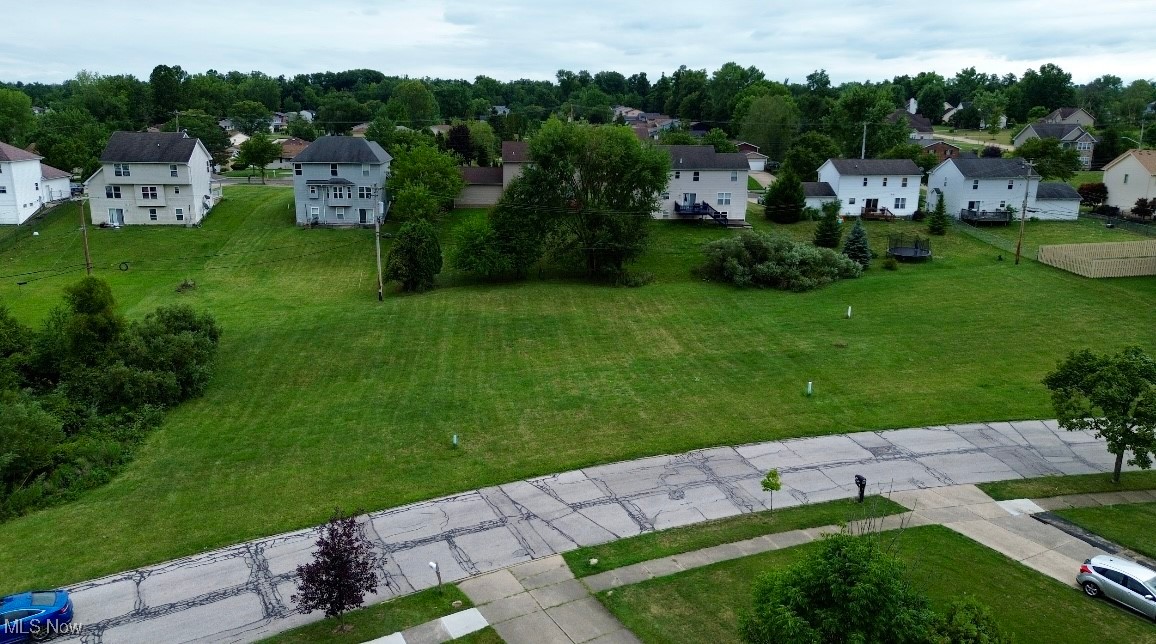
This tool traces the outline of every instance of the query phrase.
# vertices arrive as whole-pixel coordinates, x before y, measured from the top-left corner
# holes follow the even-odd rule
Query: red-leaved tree
[[[297,592],[291,599],[296,603],[298,611],[305,613],[320,609],[324,611],[325,617],[336,617],[343,626],[342,617],[345,612],[362,606],[366,592],[375,593],[378,579],[374,571],[375,563],[371,545],[353,516],[346,516],[338,509],[328,523],[318,528],[319,536],[313,562],[297,566],[298,581]]]

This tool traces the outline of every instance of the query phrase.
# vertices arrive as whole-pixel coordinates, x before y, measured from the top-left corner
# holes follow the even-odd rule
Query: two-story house
[[[902,108],[898,108],[886,117],[887,122],[894,123],[902,121],[906,123],[909,130],[909,138],[918,143],[923,141],[932,139],[934,135],[934,130],[930,119],[920,114],[915,113],[911,113]]]
[[[1127,151],[1104,166],[1103,182],[1108,190],[1107,204],[1127,211],[1132,209],[1138,199],[1156,199],[1156,150],[1143,150],[1133,149]]]
[[[945,161],[934,168],[928,177],[927,210],[933,210],[942,198],[947,213],[953,217],[981,221],[979,213],[1004,213],[999,216],[992,216],[991,220],[1008,220],[1007,212],[1009,206],[1018,210],[1022,207],[1026,189],[1029,205],[1034,204],[1040,178],[1022,158],[953,158]]]
[[[1042,118],[1040,122],[1051,124],[1069,124],[1080,125],[1084,127],[1094,127],[1095,123],[1095,117],[1091,114],[1082,108],[1074,107],[1069,107],[1065,108],[1059,108]]]
[[[42,157],[0,141],[0,224],[22,224],[44,206],[70,197],[70,175],[66,172],[41,163]]]
[[[950,158],[956,158],[960,156],[961,152],[960,147],[946,141],[932,139],[919,142],[924,152],[933,154],[939,163]]]
[[[922,171],[911,159],[828,159],[818,170],[818,183],[827,183],[842,204],[842,214],[846,216],[872,216],[878,214],[903,218],[911,218],[918,209]]]
[[[1013,138],[1013,145],[1018,148],[1027,141],[1036,138],[1054,138],[1058,140],[1063,148],[1073,148],[1077,150],[1082,165],[1086,168],[1090,167],[1093,158],[1094,146],[1099,140],[1085,130],[1083,126],[1076,124],[1054,123],[1033,123],[1028,125]]]
[[[345,136],[325,136],[317,139],[295,156],[293,161],[296,220],[299,225],[360,225],[373,224],[376,218],[384,216],[379,204],[386,202],[385,185],[392,158],[378,143],[361,138]]]
[[[708,217],[725,224],[745,221],[749,166],[747,156],[742,153],[717,153],[712,145],[656,146],[670,155],[672,168],[666,189],[660,196],[659,209],[654,213],[654,217],[664,219],[690,217]]]
[[[93,224],[128,225],[197,225],[220,199],[220,187],[214,185],[211,177],[212,157],[200,140],[178,132],[114,132],[100,157],[101,168],[84,183],[91,202],[91,216]]]

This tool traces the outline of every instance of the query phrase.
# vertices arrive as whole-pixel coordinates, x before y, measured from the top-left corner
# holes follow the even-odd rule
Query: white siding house
[[[839,199],[831,185],[825,182],[802,182],[805,199],[805,207],[809,208],[820,209],[825,204]]]
[[[1029,209],[1034,206],[1040,180],[1039,175],[1032,172],[1024,159],[984,158],[953,158],[945,161],[934,168],[930,174],[928,184],[927,205],[928,211],[933,210],[940,199],[945,199],[945,207],[949,215],[959,218],[964,210],[977,211],[1006,211],[1009,206],[1019,210],[1022,206],[1026,188]]]
[[[877,212],[890,213],[896,217],[909,218],[918,210],[922,171],[909,159],[828,159],[818,170],[819,183],[827,183],[842,203],[842,213],[846,216],[860,216]]]
[[[708,216],[720,222],[745,221],[748,195],[747,191],[749,167],[745,153],[717,153],[713,146],[675,145],[657,147],[671,155],[672,168],[666,189],[661,196],[659,208],[653,217],[664,219]]]
[[[1078,218],[1081,198],[1078,192],[1067,183],[1057,182],[1041,182],[1038,187],[1034,207],[1029,204],[1028,216],[1043,220],[1074,220]]]
[[[1104,166],[1104,174],[1103,181],[1108,189],[1108,205],[1117,207],[1123,210],[1130,210],[1140,198],[1151,199],[1156,198],[1156,150],[1138,150],[1134,149],[1126,152]]]
[[[44,206],[70,197],[70,174],[39,162],[42,157],[10,145],[0,142],[0,224],[22,224]]]
[[[211,178],[212,159],[206,148],[198,139],[176,132],[114,132],[101,156],[102,167],[84,183],[91,205],[91,216],[93,224],[124,225],[196,225],[220,199],[220,187],[214,185]]]

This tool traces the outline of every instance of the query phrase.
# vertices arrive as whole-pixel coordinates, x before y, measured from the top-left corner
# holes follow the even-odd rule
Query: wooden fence
[[[1156,275],[1156,239],[1140,241],[1051,245],[1043,245],[1039,247],[1037,257],[1040,262],[1089,278],[1123,277]]]

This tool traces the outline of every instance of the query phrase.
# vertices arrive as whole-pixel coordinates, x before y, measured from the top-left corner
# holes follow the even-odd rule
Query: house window
[[[174,177],[174,178],[178,176],[178,166],[174,164],[170,164],[169,167],[170,177]]]
[[[295,163],[293,166],[294,170],[294,174],[297,176],[301,176],[302,174],[302,165],[299,163]]]
[[[738,178],[738,172],[736,171],[732,171],[731,173],[730,180],[733,182],[737,182]]]
[[[358,186],[358,199],[371,199],[373,195],[372,194],[372,187],[362,186]]]
[[[977,179],[978,180],[973,180],[972,189],[974,190],[978,190],[979,184],[979,180]]]
[[[184,220],[184,216],[183,209],[179,208],[178,208],[176,209],[175,210],[175,217],[177,221],[182,221]]]
[[[367,164],[363,164],[362,167],[362,172],[363,176],[369,176],[370,174],[370,166]]]
[[[330,172],[331,176],[338,176],[338,165],[336,164],[331,164],[330,167]]]
[[[901,187],[908,187],[908,178],[904,176],[901,180]]]
[[[1123,184],[1127,184],[1128,182],[1129,176],[1128,174],[1124,174],[1123,180]]]
[[[854,197],[850,197],[848,201],[849,205],[854,205],[856,202],[856,198]]]
[[[0,194],[6,194],[7,192],[7,187],[2,185],[0,185]]]
[[[34,189],[35,191],[39,191],[39,183],[37,182],[35,183],[34,184]]]
[[[158,199],[157,190],[156,186],[141,186],[141,198],[147,200],[154,200]]]
[[[699,171],[693,171],[692,177],[692,181],[696,181],[695,182],[699,181],[700,177],[700,175]]]
[[[718,192],[716,201],[717,205],[731,205],[732,192]]]
[[[906,208],[906,198],[895,198],[894,207],[897,210],[902,210]]]
[[[344,220],[345,214],[345,207],[339,207],[335,209],[335,215],[337,220]]]
[[[317,198],[318,194],[317,191],[317,186],[311,185],[309,187],[309,198]]]
[[[664,200],[668,200],[670,197],[670,192],[666,191],[662,193],[661,198]]]
[[[1006,201],[1002,200],[1001,200],[999,205],[999,209],[1002,210],[1006,209]]]
[[[887,177],[883,177],[882,180],[882,186],[885,187],[888,185],[888,179]]]
[[[674,179],[680,179],[681,172],[679,171],[675,171],[674,174]]]
[[[1009,179],[1007,187],[1007,189],[1012,190],[1014,187],[1014,181],[1013,179]]]
[[[311,206],[310,209],[310,215],[315,217],[318,216],[320,211],[318,206]]]
[[[174,194],[180,194],[180,187],[178,186],[174,186]]]
[[[153,208],[149,209],[149,219],[152,221],[156,221],[158,220],[157,209]]]
[[[112,186],[106,185],[106,198],[113,199],[121,199],[121,190],[120,186]]]
[[[1090,150],[1091,148],[1091,144],[1087,142],[1079,142],[1077,145],[1077,149],[1080,150]]]
[[[967,208],[969,210],[976,211],[980,210],[981,202],[979,201],[969,201]]]
[[[867,177],[863,177],[862,182],[862,186],[866,187],[868,184],[868,179]]]
[[[114,164],[114,176],[126,177],[130,176],[130,172],[128,164]]]

